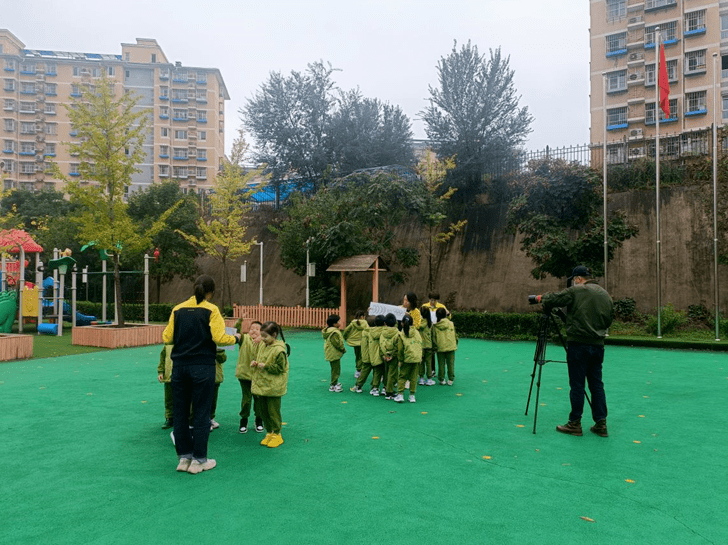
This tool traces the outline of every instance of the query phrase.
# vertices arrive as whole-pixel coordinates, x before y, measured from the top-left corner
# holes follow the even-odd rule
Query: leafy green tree
[[[527,170],[514,181],[522,194],[512,200],[508,208],[507,225],[510,230],[523,236],[521,248],[537,266],[530,272],[535,279],[542,279],[549,275],[558,278],[567,276],[575,265],[582,264],[588,266],[596,277],[604,273],[604,237],[601,174],[577,163],[569,163],[562,159],[546,159],[530,161]],[[622,211],[613,211],[608,219],[608,260],[613,259],[615,250],[626,240],[638,234],[638,228],[629,222]]]
[[[456,167],[452,159],[439,160],[429,151],[418,164],[417,170],[424,183],[427,191],[425,205],[419,214],[427,232],[427,237],[421,241],[420,246],[426,256],[428,264],[428,291],[433,291],[435,287],[435,272],[434,259],[440,245],[446,244],[459,232],[466,226],[468,220],[448,221],[447,204],[450,199],[457,189],[452,186],[442,193],[441,188],[447,176],[447,172]]]
[[[514,73],[509,64],[509,57],[502,57],[500,48],[491,51],[488,59],[479,53],[478,48],[469,42],[458,50],[456,41],[450,54],[440,59],[437,66],[439,87],[429,87],[429,106],[420,113],[427,135],[435,144],[435,150],[440,157],[455,157],[457,165],[449,174],[449,184],[465,190],[458,193],[460,199],[472,198],[472,194],[480,190],[486,174],[517,155],[531,129],[532,118],[527,107],[519,107],[520,98],[516,93],[514,82]]]
[[[281,248],[281,258],[283,265],[301,275],[305,273],[306,247],[309,240],[310,260],[317,263],[320,270],[324,270],[338,258],[361,254],[379,254],[392,264],[397,259],[397,250],[403,246],[394,239],[394,230],[406,217],[416,217],[427,203],[427,190],[421,181],[411,181],[384,171],[376,174],[356,173],[319,189],[310,199],[294,193],[286,209],[287,216],[279,225],[271,227]],[[409,252],[399,252],[400,258],[407,259],[405,265],[413,265],[413,259]]]
[[[177,183],[172,181],[166,181],[159,184],[153,184],[142,190],[133,193],[129,198],[128,215],[145,229],[151,229],[159,218],[169,209],[176,206],[175,212],[168,217],[164,226],[152,237],[150,247],[144,250],[151,256],[155,250],[159,250],[159,256],[150,264],[150,274],[156,278],[158,303],[162,282],[167,282],[176,276],[192,279],[198,274],[195,259],[198,255],[197,248],[180,235],[180,231],[195,236],[199,236],[198,220],[200,216],[196,195],[192,193],[185,195]],[[143,267],[141,255],[134,257],[135,267]]]
[[[246,170],[243,166],[243,160],[248,148],[244,138],[242,129],[239,129],[239,136],[233,143],[230,158],[223,163],[221,172],[217,174],[212,192],[209,196],[209,217],[202,216],[197,220],[198,236],[179,230],[175,231],[202,252],[220,262],[222,269],[221,298],[223,306],[233,304],[227,267],[229,261],[249,253],[256,240],[244,240],[247,230],[244,220],[251,207],[248,201],[253,193],[263,187],[259,185],[254,189],[250,189],[248,185],[253,179],[261,177],[262,169]]]
[[[120,87],[104,76],[94,87],[82,86],[81,98],[74,98],[71,105],[67,107],[69,119],[81,142],[67,144],[68,151],[79,158],[79,179],[69,179],[55,166],[56,176],[66,181],[66,190],[70,194],[72,203],[78,207],[74,220],[79,227],[78,240],[83,242],[95,241],[97,247],[106,250],[113,262],[115,299],[121,304],[117,305],[119,325],[124,326],[120,272],[121,257],[127,253],[141,250],[149,246],[151,235],[164,224],[165,216],[149,231],[143,232],[128,214],[124,194],[131,182],[132,175],[141,170],[136,166],[144,161],[145,154],[142,148],[147,132],[147,112],[136,107],[139,98],[130,93],[123,93]]]
[[[414,164],[414,156],[411,140],[413,135],[409,119],[402,111],[400,107],[384,103],[378,99],[364,98],[358,89],[340,93],[328,125],[326,143],[336,175],[346,175],[358,169],[397,164],[407,166]]]

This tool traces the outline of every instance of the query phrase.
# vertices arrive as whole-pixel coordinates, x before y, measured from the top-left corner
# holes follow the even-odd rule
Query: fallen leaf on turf
[[[625,482],[630,483],[635,483],[635,481],[631,479],[625,479]]]
[[[634,440],[633,443],[638,444],[642,443],[640,442],[642,441]]]
[[[146,404],[147,402],[147,400],[142,400],[141,402],[142,404]],[[89,393],[88,395],[93,395]]]
[[[94,394],[90,392],[86,394],[88,395],[86,396],[91,396]]]
[[[347,404],[349,402],[345,401],[340,402],[343,404]]]
[[[493,457],[486,455],[485,454],[482,458],[486,460],[489,460]]]
[[[588,517],[582,516],[580,518],[585,521],[593,523],[595,522],[595,520]]]
[[[517,424],[516,427],[522,428],[525,427],[525,426],[521,424]]]
[[[426,411],[422,411],[421,414],[424,415],[428,414],[428,412]]]
[[[379,436],[374,436],[371,438],[375,440],[379,439]]]
[[[462,397],[463,394],[461,393],[457,393],[456,396],[461,397]]]
[[[645,418],[645,415],[637,415],[641,418]]]
[[[555,389],[559,390],[562,390],[562,387],[558,387]]]
[[[546,403],[540,403],[540,406],[546,406]]]
[[[287,425],[287,422],[282,422],[282,425],[285,425],[283,426]]]

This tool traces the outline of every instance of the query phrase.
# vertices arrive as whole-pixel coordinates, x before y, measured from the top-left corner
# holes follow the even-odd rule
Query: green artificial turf
[[[604,370],[610,437],[602,438],[587,432],[590,419],[586,414],[584,437],[558,435],[553,428],[567,420],[569,410],[566,365],[553,362],[543,367],[537,434],[533,435],[533,408],[524,416],[533,363],[534,343],[460,340],[454,386],[418,387],[416,404],[401,404],[347,391],[353,382],[353,350],[342,360],[344,392],[330,394],[320,332],[292,332],[286,337],[292,348],[289,393],[283,398],[284,444],[276,450],[259,446],[262,433],[237,434],[240,388],[234,377],[234,355],[227,365],[216,414],[221,427],[211,434],[209,452],[219,467],[196,476],[175,472],[177,462],[168,431],[163,429],[163,392],[155,377],[160,346],[89,353],[0,364],[0,437],[4,451],[0,508],[4,520],[0,543],[17,544],[205,543],[346,544],[352,543],[635,544],[695,544],[728,542],[725,511],[727,503],[728,356],[723,353],[608,346]],[[549,346],[548,358],[563,359],[563,349]]]

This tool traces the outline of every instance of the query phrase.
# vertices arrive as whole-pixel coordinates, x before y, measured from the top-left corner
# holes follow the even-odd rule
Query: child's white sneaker
[[[409,402],[411,403],[415,403],[416,401],[415,395],[409,395]]]
[[[440,383],[440,385],[445,385],[446,383],[446,381],[445,380],[441,380]]]
[[[425,382],[425,385],[430,386],[434,385],[437,383],[431,378]]]
[[[424,378],[420,378],[418,382],[419,385],[425,385],[426,383],[425,379]]]
[[[401,403],[404,402],[404,398],[402,394],[398,394],[393,398],[395,402]]]
[[[381,394],[379,394],[379,389],[377,388],[372,388],[370,391],[370,395],[375,396],[373,397],[377,397]]]
[[[451,386],[453,385],[453,381],[452,380],[448,380],[447,383],[450,387]]]
[[[350,391],[356,393],[362,393],[362,389],[357,387],[358,386],[354,386],[350,388]]]
[[[357,369],[354,374],[354,378],[357,379],[359,378],[361,373]]]
[[[342,392],[343,390],[342,384],[341,383],[337,383],[333,388],[335,388],[331,391],[338,392]]]

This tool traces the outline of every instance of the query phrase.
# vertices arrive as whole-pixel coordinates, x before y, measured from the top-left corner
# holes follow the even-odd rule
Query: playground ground
[[[175,472],[176,460],[168,431],[160,428],[163,418],[162,388],[155,375],[160,346],[76,354],[0,364],[0,434],[4,453],[0,505],[4,523],[0,544],[214,543],[351,544],[357,543],[630,544],[698,544],[727,542],[728,466],[728,356],[723,352],[664,350],[608,346],[604,372],[609,410],[609,438],[564,436],[553,431],[568,415],[568,384],[565,364],[551,362],[544,367],[537,433],[533,435],[533,408],[524,415],[533,362],[534,343],[460,340],[454,386],[419,387],[416,404],[401,404],[348,391],[353,375],[353,352],[344,355],[343,393],[328,393],[328,369],[319,332],[288,332],[292,350],[289,392],[283,400],[284,444],[276,450],[260,446],[261,433],[237,434],[240,389],[234,377],[235,350],[221,388],[217,418],[221,427],[210,435],[210,453],[219,467],[196,476]],[[563,349],[549,346],[548,358],[562,359]]]

